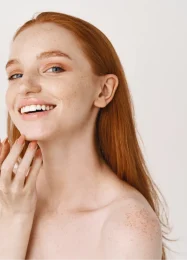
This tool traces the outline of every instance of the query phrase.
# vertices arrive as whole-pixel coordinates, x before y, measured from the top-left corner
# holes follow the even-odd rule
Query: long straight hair
[[[161,217],[160,205],[164,210],[163,203],[167,205],[163,196],[152,179],[150,175],[138,141],[138,132],[136,128],[134,108],[131,95],[123,68],[119,58],[113,46],[107,37],[97,28],[93,25],[79,18],[66,14],[55,12],[42,12],[25,23],[16,31],[13,40],[24,30],[32,25],[50,22],[67,29],[72,32],[81,45],[83,51],[90,62],[93,72],[97,75],[115,74],[118,78],[119,84],[112,101],[105,107],[100,109],[96,121],[96,127],[95,138],[98,151],[116,175],[139,191],[146,199],[158,217],[162,228],[162,236],[163,240],[162,247],[162,260],[166,259],[166,255],[165,248],[167,247],[164,240],[172,241],[166,237],[166,233],[163,228],[169,229],[168,218],[165,211],[165,224]],[[8,112],[7,125],[7,130],[11,146],[21,134],[12,121]],[[26,144],[19,157],[23,158],[29,142],[26,140]],[[161,195],[163,201],[158,196]]]

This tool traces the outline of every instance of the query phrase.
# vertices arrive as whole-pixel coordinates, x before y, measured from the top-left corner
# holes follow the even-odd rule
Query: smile
[[[38,109],[30,109],[34,111],[32,111],[28,110],[28,107],[25,111],[26,111],[25,113],[24,110],[23,109],[21,114],[21,108],[19,111],[19,115],[21,116],[22,120],[31,121],[35,120],[48,115],[54,110],[55,110],[56,106],[51,106],[51,108],[46,110],[45,110],[43,106],[43,109],[42,109],[38,107]]]

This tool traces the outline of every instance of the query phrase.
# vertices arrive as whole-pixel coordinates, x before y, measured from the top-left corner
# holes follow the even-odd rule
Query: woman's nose
[[[28,78],[24,78],[23,80],[22,78],[22,82],[19,87],[19,93],[24,94],[25,96],[25,94],[34,92],[34,93],[36,92],[37,93],[41,91],[41,86],[38,79],[34,78],[36,79],[31,78],[33,79]]]

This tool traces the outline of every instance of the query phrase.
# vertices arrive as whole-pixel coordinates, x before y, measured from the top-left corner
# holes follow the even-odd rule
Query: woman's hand
[[[25,136],[21,135],[16,141],[10,150],[10,145],[7,140],[3,145],[0,141],[0,218],[9,217],[21,217],[34,216],[36,208],[37,199],[36,186],[36,180],[40,169],[42,165],[42,160],[41,151],[37,149],[37,141],[31,141],[25,154],[19,165],[15,174],[14,175],[13,169],[24,146],[25,142]]]

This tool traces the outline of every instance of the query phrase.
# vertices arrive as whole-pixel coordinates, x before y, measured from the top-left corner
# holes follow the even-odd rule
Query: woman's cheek
[[[10,89],[8,89],[5,96],[5,101],[8,111],[12,110],[11,109],[11,102],[12,104],[11,99],[12,101],[11,92],[8,90]]]
[[[14,94],[12,90],[10,88],[8,89],[7,90],[7,91],[5,95],[5,101],[7,110],[10,116],[12,121],[14,122],[14,119],[16,115],[15,116],[17,103],[18,101],[16,99],[16,94]]]

